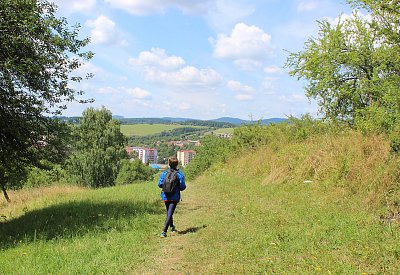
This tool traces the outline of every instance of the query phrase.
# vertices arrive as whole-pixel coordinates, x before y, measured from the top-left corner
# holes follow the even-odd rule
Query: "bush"
[[[117,177],[116,181],[116,185],[121,185],[135,183],[133,182],[146,181],[153,180],[156,170],[155,170],[150,167],[145,165],[139,160],[132,161],[128,160],[123,160],[122,165]]]
[[[47,170],[42,169],[35,167],[30,168],[28,171],[28,176],[25,185],[27,187],[32,187],[47,186],[56,183],[63,182],[65,179],[65,172],[61,167],[60,165],[54,165],[51,169]]]
[[[235,146],[231,139],[218,138],[214,136],[207,136],[201,141],[202,145],[201,147],[196,147],[196,157],[190,162],[185,170],[185,176],[189,179],[193,179],[199,175],[207,169],[213,164],[219,162],[224,162],[236,152]]]

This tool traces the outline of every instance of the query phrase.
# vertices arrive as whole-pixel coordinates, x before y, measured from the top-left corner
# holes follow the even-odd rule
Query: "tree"
[[[325,20],[318,22],[320,30],[317,38],[311,38],[306,42],[304,51],[290,54],[285,66],[291,68],[290,75],[307,80],[306,95],[317,100],[322,114],[328,119],[346,121],[353,125],[358,120],[370,119],[375,120],[379,117],[379,121],[386,124],[383,128],[391,128],[399,121],[400,107],[400,94],[398,90],[400,83],[400,52],[398,34],[399,25],[398,6],[395,12],[390,9],[384,13],[392,12],[395,19],[391,20],[389,24],[386,17],[382,17],[382,8],[377,2],[391,3],[392,8],[396,7],[395,1],[348,1],[359,7],[368,7],[371,13],[369,17],[364,17],[356,11],[347,19],[340,19],[337,24],[332,24]]]
[[[86,102],[77,98],[84,92],[71,89],[70,82],[80,82],[83,78],[71,73],[82,64],[81,60],[90,59],[93,53],[80,51],[90,41],[86,39],[78,39],[79,24],[70,28],[64,18],[59,19],[55,17],[56,6],[45,0],[1,0],[0,5],[0,181],[0,185],[6,198],[6,188],[14,185],[10,180],[16,176],[13,171],[21,171],[22,167],[29,165],[39,166],[41,158],[50,156],[44,153],[54,143],[59,144],[59,130],[61,126],[60,122],[50,117],[61,113],[65,108],[65,102],[76,100],[82,102]]]
[[[127,158],[127,154],[124,148],[125,139],[120,130],[120,124],[117,120],[113,120],[111,112],[103,107],[100,109],[89,108],[84,111],[80,125],[75,129],[74,134],[75,142],[72,146],[72,153],[70,157],[67,161],[67,172],[71,175],[73,180],[80,184],[92,187],[97,187],[114,186],[121,164],[122,160]]]

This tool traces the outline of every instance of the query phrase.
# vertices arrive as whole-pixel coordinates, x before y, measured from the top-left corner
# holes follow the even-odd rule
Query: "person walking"
[[[176,227],[173,221],[173,215],[178,204],[181,198],[180,192],[186,189],[186,185],[183,172],[177,168],[178,164],[178,159],[175,157],[170,157],[168,160],[169,170],[163,172],[160,177],[158,183],[158,187],[164,189],[161,193],[161,199],[164,201],[166,209],[166,218],[164,226],[162,231],[159,237],[167,237],[167,231],[170,226],[171,232],[175,233],[177,232]],[[173,190],[166,190],[166,185],[170,184],[166,182],[175,182],[176,187],[169,188]]]

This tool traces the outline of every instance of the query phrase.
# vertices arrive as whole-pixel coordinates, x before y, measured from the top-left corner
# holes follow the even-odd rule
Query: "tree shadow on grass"
[[[159,214],[163,213],[158,201],[150,202],[106,202],[76,201],[73,201],[50,206],[46,208],[30,211],[20,217],[4,222],[0,222],[0,247],[11,247],[17,245],[20,241],[27,242],[33,242],[36,240],[50,240],[58,238],[68,238],[82,236],[89,233],[94,232],[123,231],[128,229],[134,224],[135,219],[146,214]]]

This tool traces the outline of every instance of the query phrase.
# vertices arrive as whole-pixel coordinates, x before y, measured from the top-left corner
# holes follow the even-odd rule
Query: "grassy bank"
[[[284,139],[276,139],[268,145],[247,151],[223,164],[217,163],[195,180],[188,183],[174,218],[180,232],[160,240],[157,235],[164,220],[164,211],[155,182],[93,190],[74,188],[64,192],[50,188],[34,193],[18,193],[11,196],[22,195],[13,206],[1,206],[3,220],[0,224],[0,273],[51,274],[225,274],[397,274],[400,269],[400,230],[398,217],[400,194],[398,171],[400,158],[390,152],[390,145],[384,136],[364,136],[356,132],[349,131],[332,134],[320,134],[311,138],[288,142]]]
[[[1,246],[0,269],[0,274],[124,274],[129,269],[143,261],[149,250],[153,249],[155,244],[155,233],[162,222],[161,207],[158,196],[158,192],[154,184],[145,183],[98,190],[73,189],[58,187],[33,191],[42,196],[32,196],[30,200],[25,199],[25,192],[13,194],[14,206],[2,206],[1,212],[2,218],[0,225],[0,242]]]
[[[249,152],[224,164],[216,164],[206,173],[193,182],[186,192],[179,219],[186,234],[171,237],[161,244],[160,248],[140,271],[152,274],[169,272],[200,274],[396,274],[400,269],[400,236],[399,219],[388,219],[398,205],[399,185],[397,179],[397,157],[390,154],[389,144],[380,136],[364,137],[357,133],[350,132],[343,134],[324,136],[300,142],[269,146]],[[160,255],[167,255],[172,246],[174,253],[161,264],[154,265]],[[169,262],[173,263],[172,267],[167,267]]]

